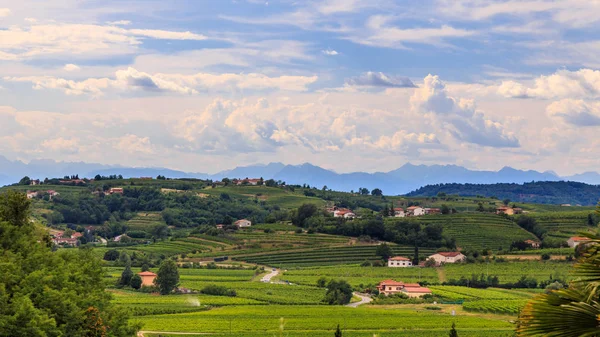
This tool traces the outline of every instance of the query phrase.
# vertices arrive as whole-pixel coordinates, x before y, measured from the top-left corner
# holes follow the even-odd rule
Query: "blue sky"
[[[597,135],[600,128],[600,35],[600,2],[585,0],[544,1],[448,0],[409,1],[389,0],[257,1],[252,0],[178,1],[0,1],[0,154],[10,159],[29,160],[39,158],[137,166],[159,166],[192,171],[212,172],[236,166],[277,161],[294,164],[309,162],[341,172],[391,170],[407,162],[430,164],[456,164],[475,169],[498,169],[506,165],[524,169],[553,170],[563,175],[597,169],[600,159]]]

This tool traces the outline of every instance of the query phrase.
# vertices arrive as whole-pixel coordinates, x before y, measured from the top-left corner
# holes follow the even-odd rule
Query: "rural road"
[[[265,282],[266,283],[271,282],[271,279],[279,274],[279,269],[274,269],[276,270],[273,270],[268,274],[264,276],[261,278],[261,282]]]
[[[354,292],[353,294],[361,298],[361,301],[347,304],[346,306],[349,307],[355,308],[363,304],[370,303],[372,300],[372,298],[364,294],[358,293],[359,292]]]

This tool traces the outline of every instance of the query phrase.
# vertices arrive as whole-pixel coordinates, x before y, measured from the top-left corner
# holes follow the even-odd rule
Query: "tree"
[[[171,259],[167,259],[162,262],[157,273],[157,276],[154,282],[158,287],[160,291],[161,295],[166,295],[172,292],[179,284],[179,274],[177,266],[175,262]]]
[[[116,261],[119,257],[120,256],[119,251],[115,250],[117,249],[112,249],[105,252],[103,259],[107,261]]]
[[[311,203],[305,203],[298,208],[296,214],[292,219],[292,223],[297,226],[303,226],[305,220],[311,217],[317,213],[318,209],[316,205]]]
[[[142,280],[140,276],[141,275],[135,274],[131,277],[130,283],[129,285],[134,289],[140,289],[142,285]]]
[[[385,243],[382,244],[377,246],[376,251],[376,255],[381,257],[382,259],[386,261],[393,255],[393,251],[390,246]]]
[[[133,275],[134,275],[131,269],[131,265],[127,265],[122,273],[118,284],[121,286],[126,286],[130,285]]]
[[[458,335],[457,331],[455,327],[456,327],[455,323],[453,321],[452,326],[452,327],[449,334],[449,337],[458,337]]]
[[[102,266],[99,259],[89,250],[63,250],[59,252],[52,252],[50,239],[45,229],[38,224],[29,221],[29,201],[24,194],[8,190],[0,195],[0,266],[0,336],[106,336],[117,337],[134,336],[139,327],[128,324],[128,314],[112,304],[109,295],[105,290]]]
[[[344,305],[349,303],[353,295],[352,288],[348,282],[344,280],[331,280],[327,285],[327,291],[324,298],[323,302],[332,305]]]
[[[377,196],[381,197],[383,194],[381,189],[377,188],[376,188],[372,190],[371,193],[372,196]]]
[[[341,332],[339,324],[338,323],[336,331],[334,336],[337,337],[342,337],[342,332]]]
[[[477,207],[477,211],[480,212],[484,212],[485,210],[485,209],[482,203],[480,202],[479,202]]]
[[[508,199],[503,199],[502,202],[503,202],[504,206],[508,206],[511,200],[507,198]]]
[[[449,214],[451,212],[450,208],[446,204],[442,204],[441,209],[441,213],[444,214]]]
[[[30,185],[31,181],[31,179],[27,176],[23,177],[19,182],[19,185]]]

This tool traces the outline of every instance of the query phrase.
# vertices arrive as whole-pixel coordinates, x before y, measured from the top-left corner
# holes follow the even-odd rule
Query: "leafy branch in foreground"
[[[600,236],[584,233],[580,235],[590,239],[585,243],[587,247],[583,255],[575,265],[574,275],[579,278],[570,283],[569,289],[561,289],[537,296],[529,302],[521,312],[519,326],[517,330],[518,336],[526,336],[575,337],[596,336],[600,335],[600,304],[598,300],[600,293],[600,257],[599,252]]]

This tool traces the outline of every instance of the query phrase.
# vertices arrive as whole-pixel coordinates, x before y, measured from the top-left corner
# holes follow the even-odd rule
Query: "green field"
[[[553,261],[546,261],[544,262],[532,260],[534,261],[525,261],[501,263],[454,264],[446,264],[443,268],[447,279],[458,279],[462,276],[468,278],[472,275],[496,275],[501,283],[511,282],[515,282],[523,276],[536,278],[538,282],[547,280],[552,276],[558,274],[570,280],[570,272],[572,268],[572,263]]]
[[[412,308],[350,308],[331,306],[307,306],[303,307],[293,306],[229,306],[208,311],[168,315],[160,315],[138,318],[144,325],[144,330],[157,331],[220,333],[224,335],[247,336],[279,336],[280,326],[283,325],[283,336],[331,336],[338,323],[346,336],[371,336],[376,333],[382,336],[438,336],[446,334],[453,322],[457,324],[461,336],[509,336],[515,325],[501,319],[493,319],[464,315],[451,316],[447,313],[434,313]]]
[[[547,231],[547,235],[553,237],[564,239],[566,239],[579,233],[596,229],[596,226],[588,226],[588,215],[594,213],[591,209],[590,211],[563,211],[557,212],[535,213],[527,214],[534,218],[539,226]]]

